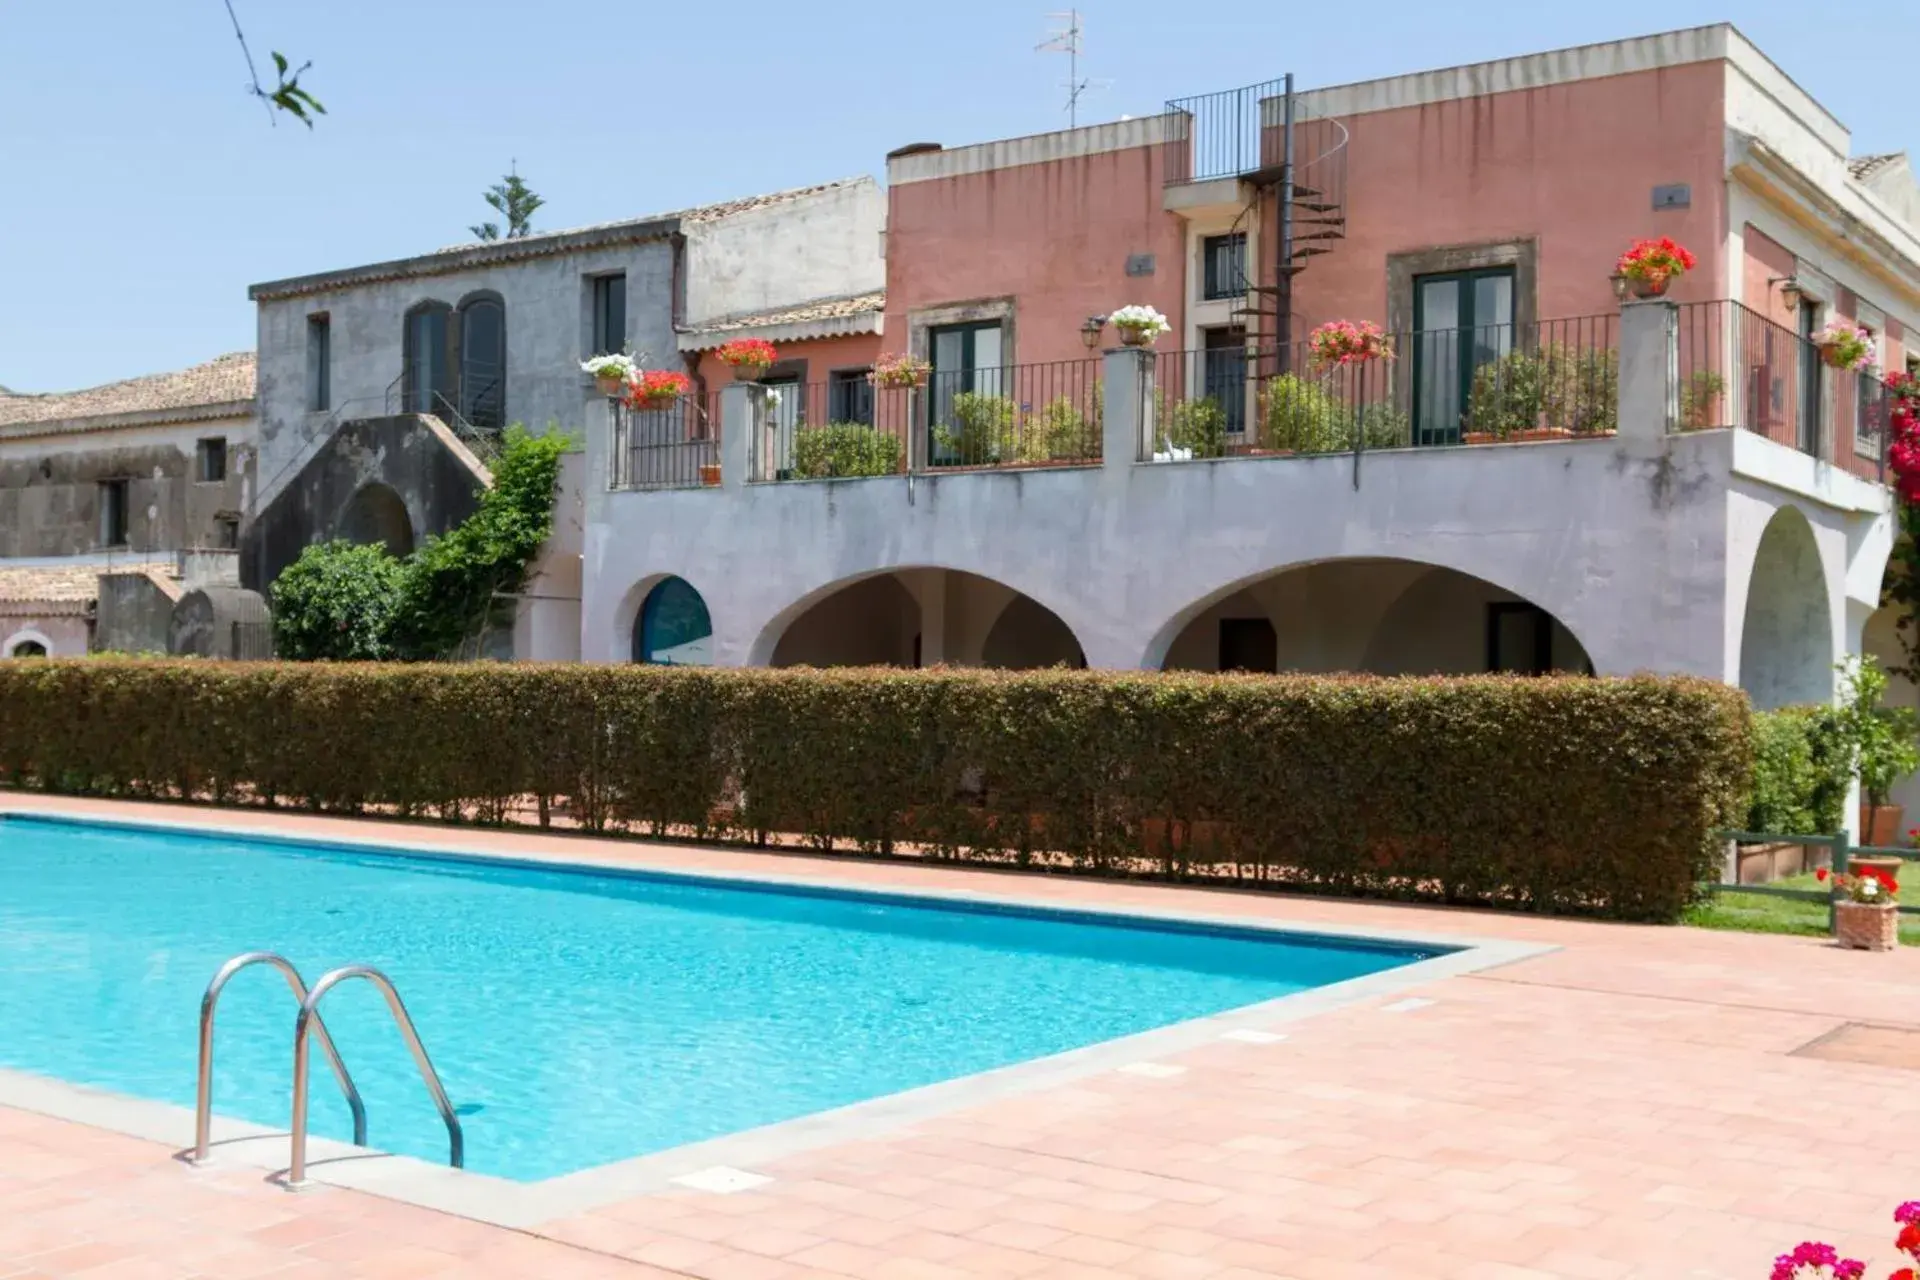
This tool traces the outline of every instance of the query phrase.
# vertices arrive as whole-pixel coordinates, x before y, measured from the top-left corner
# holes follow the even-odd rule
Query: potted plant
[[[1692,269],[1696,264],[1695,256],[1668,236],[1656,239],[1640,239],[1619,258],[1616,265],[1616,272],[1625,278],[1635,296],[1643,299],[1663,296],[1672,280]]]
[[[1770,1274],[1770,1280],[1862,1280],[1868,1267],[1862,1260],[1843,1258],[1831,1244],[1810,1241],[1802,1243],[1789,1252],[1776,1256]],[[1915,1265],[1892,1272],[1887,1280],[1914,1280],[1920,1273],[1915,1268],[1920,1266],[1920,1201],[1909,1201],[1898,1205],[1892,1218],[1900,1228],[1895,1239],[1895,1248]]]
[[[923,386],[932,370],[927,361],[907,353],[900,353],[880,356],[868,376],[869,382],[877,388],[911,388]]]
[[[1842,372],[1865,373],[1875,370],[1877,360],[1874,337],[1871,331],[1850,321],[1834,319],[1813,335],[1811,340],[1819,350],[1824,364]]]
[[[624,400],[630,409],[641,411],[659,410],[669,406],[689,389],[690,381],[684,373],[667,370],[637,370],[628,378]]]
[[[1898,883],[1894,873],[1881,867],[1857,867],[1845,873],[1834,873],[1823,867],[1816,872],[1816,878],[1831,885],[1841,896],[1834,904],[1834,929],[1836,940],[1842,948],[1889,952],[1898,946]]]
[[[777,360],[777,349],[767,340],[756,338],[745,338],[728,341],[717,350],[718,357],[731,367],[735,381],[756,383]]]
[[[1378,359],[1391,359],[1393,355],[1393,342],[1376,324],[1364,321],[1334,320],[1321,325],[1310,332],[1308,343],[1314,364],[1324,369],[1369,362]]]
[[[706,487],[715,487],[721,484],[721,468],[719,464],[699,464],[699,476],[701,484]]]
[[[1888,683],[1886,673],[1871,656],[1839,664],[1842,677],[1839,703],[1834,710],[1837,733],[1842,748],[1857,770],[1861,788],[1860,843],[1867,846],[1892,846],[1902,828],[1903,808],[1890,803],[1891,788],[1920,769],[1920,718],[1912,708],[1881,706]]]
[[[1135,304],[1122,307],[1107,318],[1109,323],[1119,331],[1123,347],[1147,347],[1152,345],[1158,338],[1171,330],[1171,326],[1163,315],[1153,307]]]
[[[581,369],[592,377],[600,394],[611,398],[620,396],[636,370],[633,358],[626,354],[607,354],[593,357],[581,363]]]

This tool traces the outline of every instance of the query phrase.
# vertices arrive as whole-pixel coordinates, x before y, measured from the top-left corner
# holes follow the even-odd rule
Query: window
[[[1271,621],[1266,618],[1224,618],[1219,621],[1219,653],[1218,669],[1223,672],[1235,671],[1277,673],[1277,636]]]
[[[950,446],[940,444],[940,428],[951,422],[955,398],[965,393],[996,396],[1002,393],[1003,329],[998,320],[935,327],[928,331],[932,370],[928,381],[929,427],[933,442],[928,455],[933,462],[950,464],[984,459],[961,459]]]
[[[1515,308],[1513,269],[1504,267],[1414,277],[1414,443],[1422,445],[1458,442],[1471,406],[1474,378],[1479,369],[1507,355],[1513,348]]]
[[[308,406],[310,411],[325,411],[331,408],[330,373],[331,356],[330,317],[322,313],[308,317]]]
[[[197,468],[197,478],[200,483],[218,483],[226,480],[228,465],[228,443],[224,437],[199,438],[196,445]]]
[[[655,586],[645,598],[635,625],[633,658],[636,663],[671,665],[710,665],[712,660],[712,629],[708,609],[698,591],[680,577],[667,577]]]
[[[99,486],[100,522],[100,540],[103,547],[121,547],[129,543],[129,482],[124,479],[102,481]]]
[[[239,535],[240,521],[237,516],[224,515],[215,518],[214,526],[214,547],[218,549],[236,550],[239,545]]]
[[[404,322],[403,355],[402,407],[404,412],[429,414],[440,413],[454,403],[449,342],[451,310],[444,302],[420,303],[408,312]]]
[[[458,336],[460,355],[459,373],[460,385],[459,407],[461,415],[474,427],[488,432],[505,429],[506,350],[504,303],[496,294],[479,294],[462,302],[459,312]]]
[[[1248,378],[1248,365],[1245,330],[1238,326],[1208,329],[1203,332],[1203,395],[1218,404],[1225,414],[1225,431],[1230,434],[1241,434],[1246,430]]]
[[[1553,620],[1543,609],[1528,603],[1492,603],[1488,605],[1487,632],[1487,668],[1489,672],[1540,675],[1553,670]]]
[[[873,388],[868,379],[869,369],[862,368],[830,371],[828,385],[828,421],[836,423],[873,424]]]
[[[1202,243],[1203,298],[1209,300],[1238,297],[1247,291],[1245,264],[1246,237],[1243,232],[1205,237]]]
[[[622,273],[592,277],[592,354],[614,354],[624,350],[626,342],[626,275]]]

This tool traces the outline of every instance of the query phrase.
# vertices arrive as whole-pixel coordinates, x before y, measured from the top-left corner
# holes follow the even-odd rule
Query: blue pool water
[[[0,817],[0,1065],[190,1107],[194,1089],[198,1000],[214,970],[237,951],[280,950],[311,980],[333,966],[360,961],[382,967],[398,983],[466,1126],[467,1168],[518,1180],[540,1179],[1018,1062],[1409,963],[1432,952],[1104,918],[954,906],[904,898],[750,887],[666,876],[589,873],[281,841]],[[376,992],[352,983],[329,996],[324,1015],[367,1102],[372,1146],[444,1162],[446,1137]],[[285,1128],[294,1004],[278,974],[255,967],[234,980],[219,1006],[215,1110]],[[316,1134],[348,1138],[347,1110],[317,1053],[311,1093]]]

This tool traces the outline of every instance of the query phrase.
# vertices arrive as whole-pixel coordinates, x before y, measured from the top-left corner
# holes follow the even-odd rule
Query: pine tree
[[[487,204],[507,219],[506,239],[524,238],[531,233],[531,217],[545,203],[514,170],[501,181],[490,188],[484,197]],[[502,238],[499,223],[490,221],[470,226],[471,233],[480,241],[495,241]]]

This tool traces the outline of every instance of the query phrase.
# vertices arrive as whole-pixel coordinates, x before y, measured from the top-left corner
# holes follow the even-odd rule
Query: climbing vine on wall
[[[559,431],[537,436],[516,425],[506,432],[501,453],[493,465],[494,485],[482,492],[478,509],[463,523],[398,560],[380,548],[338,541],[309,547],[271,586],[277,654],[296,660],[390,658],[415,661],[454,657],[511,614],[500,597],[520,590],[528,566],[551,532],[560,459],[572,442]]]
[[[1894,477],[1898,530],[1893,551],[1893,571],[1886,577],[1885,601],[1898,607],[1897,625],[1903,648],[1902,675],[1920,685],[1920,380],[1905,372],[1887,376],[1890,440],[1887,458]]]

